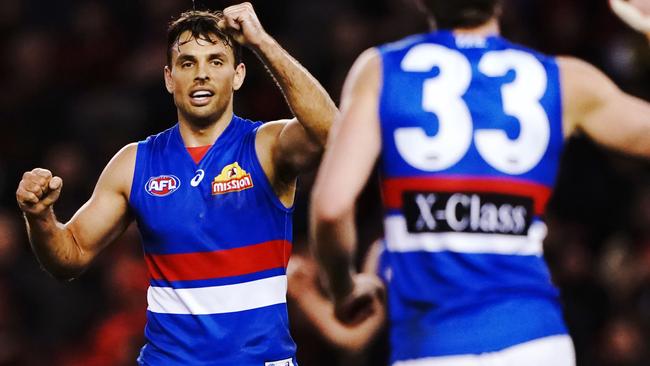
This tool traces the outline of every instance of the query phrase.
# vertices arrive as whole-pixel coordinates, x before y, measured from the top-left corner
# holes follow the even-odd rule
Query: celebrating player
[[[392,274],[387,286],[392,364],[402,366],[473,366],[483,365],[570,366],[575,364],[574,350],[563,319],[557,291],[552,285],[541,248],[547,230],[542,215],[555,181],[564,137],[582,132],[601,145],[630,154],[650,157],[650,104],[621,91],[604,74],[586,62],[571,57],[550,57],[510,42],[499,36],[499,0],[423,0],[419,4],[435,17],[439,31],[414,36],[364,52],[351,69],[343,91],[340,120],[335,125],[312,195],[312,226],[317,256],[326,273],[338,318],[356,325],[377,313],[376,304],[382,290],[376,279],[355,272],[352,260],[355,248],[354,203],[379,158],[382,179],[387,255]]]
[[[293,365],[295,361],[295,345],[289,334],[286,305],[286,267],[291,250],[292,222],[291,214],[297,174],[318,159],[337,109],[320,84],[282,48],[262,27],[250,3],[227,7],[222,13],[191,11],[183,14],[171,24],[168,33],[168,58],[164,73],[166,88],[172,94],[178,113],[178,124],[139,143],[129,144],[116,154],[102,173],[91,198],[66,224],[58,223],[52,207],[61,193],[63,181],[47,170],[38,168],[24,174],[16,194],[19,206],[24,211],[33,250],[43,266],[57,278],[68,279],[79,276],[105,246],[111,243],[135,219],[141,232],[149,273],[147,341],[138,359],[139,365],[236,365],[240,366]],[[263,123],[243,119],[233,114],[233,94],[244,82],[246,67],[240,60],[240,44],[253,50],[273,75],[296,118]]]

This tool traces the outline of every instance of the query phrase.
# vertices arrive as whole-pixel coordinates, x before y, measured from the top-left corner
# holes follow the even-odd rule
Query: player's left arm
[[[602,72],[587,62],[575,58],[563,57],[558,60],[560,68],[564,113],[564,129],[567,136],[577,131],[582,132],[596,142],[608,148],[632,155],[650,158],[650,103],[644,100],[628,94],[624,92]]]
[[[272,135],[269,149],[273,158],[273,167],[276,171],[271,178],[278,177],[286,182],[291,182],[299,172],[318,159],[326,142],[330,127],[338,112],[336,106],[320,83],[264,30],[251,4],[244,3],[223,9],[224,19],[220,25],[234,37],[236,41],[254,51],[272,74],[283,94],[295,118],[266,124],[260,133]]]

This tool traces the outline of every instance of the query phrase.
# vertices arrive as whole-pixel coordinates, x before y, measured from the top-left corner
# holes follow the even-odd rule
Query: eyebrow
[[[213,53],[208,55],[208,59],[213,59],[217,58],[221,59],[225,59],[228,57],[227,53],[223,52],[216,52],[218,53]]]
[[[187,61],[191,61],[196,62],[197,58],[193,55],[187,54],[180,54],[177,58],[176,63],[181,63]],[[224,52],[218,52],[216,53],[212,53],[208,55],[207,56],[209,60],[216,59],[227,59],[228,55]]]
[[[187,61],[196,61],[196,57],[192,55],[184,54],[180,54],[177,58],[176,63],[181,63]]]

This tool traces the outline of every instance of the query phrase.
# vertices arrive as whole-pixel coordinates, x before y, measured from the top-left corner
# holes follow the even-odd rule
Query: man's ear
[[[240,63],[236,66],[233,81],[233,88],[235,91],[239,90],[243,83],[246,75],[246,68],[244,63]]]
[[[174,88],[174,84],[171,73],[171,70],[169,66],[165,66],[164,69],[164,76],[165,84],[167,91],[171,94],[173,94]]]

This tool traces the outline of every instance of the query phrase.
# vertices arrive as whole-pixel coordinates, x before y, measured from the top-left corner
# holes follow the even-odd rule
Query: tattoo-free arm
[[[583,132],[596,142],[606,147],[628,154],[650,158],[650,103],[641,99],[625,93],[621,90],[605,75],[595,67],[579,59],[565,57],[559,59],[563,100],[565,135],[569,135],[577,131]]]
[[[128,210],[127,187],[131,187],[135,157],[136,145],[132,144],[122,149],[108,164],[102,173],[91,197],[75,214],[66,224],[60,223],[56,218],[51,208],[45,216],[36,217],[25,214],[32,249],[42,266],[51,274],[58,279],[67,280],[75,278],[83,272],[97,255],[104,248],[120,235],[127,227],[131,220]]]
[[[353,260],[356,248],[356,237],[354,223],[354,205],[368,179],[379,155],[381,144],[378,110],[381,62],[378,52],[373,49],[363,53],[355,63],[347,78],[342,95],[341,116],[335,125],[313,190],[311,205],[312,233],[316,256],[327,274],[330,290],[335,299],[340,299],[348,295],[353,287]]]

